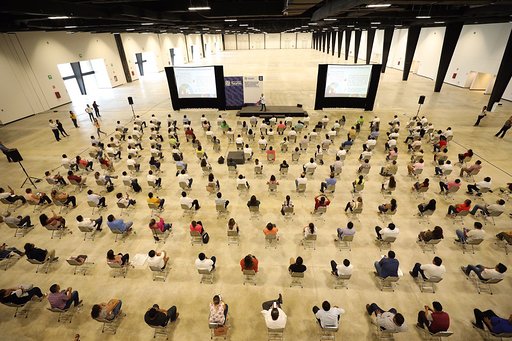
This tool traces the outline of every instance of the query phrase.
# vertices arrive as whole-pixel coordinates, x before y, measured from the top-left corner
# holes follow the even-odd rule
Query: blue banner
[[[232,77],[224,77],[225,81],[225,89],[226,103],[226,107],[231,108],[241,108],[244,103],[243,79],[244,77],[238,76]]]

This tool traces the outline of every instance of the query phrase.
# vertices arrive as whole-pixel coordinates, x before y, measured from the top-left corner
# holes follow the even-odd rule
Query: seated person
[[[303,233],[305,239],[306,238],[309,236],[318,234],[317,233],[317,229],[316,226],[312,223],[309,223],[307,227],[306,225],[303,229]]]
[[[106,186],[114,186],[112,179],[117,179],[118,177],[119,176],[102,175],[98,172],[95,172],[94,176],[96,181],[98,181]]]
[[[241,271],[247,270],[254,270],[257,274],[258,270],[258,259],[253,255],[249,254],[240,260]]]
[[[471,215],[475,215],[478,210],[479,210],[485,215],[498,215],[504,212],[505,210],[505,200],[501,199],[498,199],[495,204],[491,204],[477,205],[473,206],[473,207],[470,212]]]
[[[485,177],[482,181],[467,185],[467,194],[473,194],[473,190],[477,192],[476,196],[481,196],[482,193],[480,191],[484,189],[492,193],[491,187],[492,185],[491,178],[489,177]]]
[[[354,235],[356,232],[354,228],[354,224],[350,221],[346,224],[348,225],[344,228],[338,228],[337,231],[337,237],[339,238],[334,240],[337,241],[338,239],[342,239],[345,235],[346,236]]]
[[[443,229],[439,226],[435,226],[433,230],[429,230],[420,232],[418,235],[418,240],[420,241],[427,242],[431,240],[436,240],[443,239]]]
[[[479,172],[482,167],[482,162],[479,160],[477,160],[474,164],[468,167],[465,166],[461,168],[461,170],[459,175],[461,178],[464,174],[465,173],[469,175],[469,174],[473,174],[475,172]]]
[[[274,223],[269,222],[263,230],[263,233],[266,235],[277,235],[278,231],[278,229]]]
[[[161,177],[158,177],[153,174],[153,170],[149,170],[148,173],[147,177],[147,181],[154,184],[154,186],[159,187],[161,187],[161,183],[162,181]],[[182,173],[184,170],[183,168]]]
[[[134,232],[132,227],[133,223],[133,222],[129,221],[125,223],[123,219],[116,219],[114,215],[110,214],[107,218],[107,224],[111,231],[113,232],[117,231],[123,233],[127,233]]]
[[[470,211],[471,205],[471,201],[470,199],[466,199],[462,204],[453,205],[449,205],[447,215],[454,215],[463,211]]]
[[[378,326],[383,330],[390,332],[401,332],[407,330],[407,326],[405,324],[405,320],[402,314],[398,313],[396,309],[394,308],[389,309],[389,311],[385,311],[379,307],[374,303],[370,304],[366,304],[366,308],[368,315],[373,316],[372,322]]]
[[[476,328],[484,329],[484,323],[490,332],[497,334],[505,334],[512,333],[512,314],[507,318],[502,318],[497,315],[491,310],[482,311],[478,309],[474,309],[475,322],[473,324]]]
[[[129,254],[118,253],[116,256],[111,248],[107,253],[107,263],[118,264],[122,266],[128,266],[129,264]]]
[[[214,270],[215,268],[216,261],[216,257],[212,256],[209,258],[203,253],[202,252],[198,254],[198,258],[196,259],[195,264],[197,270],[206,270],[210,272]]]
[[[24,246],[25,255],[26,255],[28,260],[29,259],[35,260],[39,262],[44,262],[48,261],[52,262],[57,261],[59,257],[55,257],[55,250],[51,250],[49,251],[45,249],[42,249],[35,247],[35,245],[31,243],[26,243]]]
[[[429,186],[429,179],[427,178],[426,177],[422,183],[418,182],[414,183],[413,188],[412,186],[412,191],[419,191],[428,190]]]
[[[280,293],[278,299],[269,301],[262,303],[262,309],[261,313],[264,315],[266,325],[268,329],[284,329],[286,325],[287,320],[287,316],[281,308],[283,303],[281,294]]]
[[[45,174],[46,179],[49,183],[54,184],[59,184],[64,186],[67,185],[67,184],[62,176],[58,173],[52,176],[50,171],[46,171]]]
[[[464,162],[465,158],[471,158],[474,154],[472,150],[473,149],[469,149],[464,153],[459,153],[458,156],[458,162],[462,164]]]
[[[237,187],[237,188],[241,187],[245,189],[249,189],[250,187],[250,186],[244,175],[240,174],[239,173],[237,180],[236,179]]]
[[[289,209],[289,208],[293,209],[294,206],[290,196],[288,195],[287,195],[282,205],[281,212],[282,215],[285,215],[285,209]]]
[[[128,168],[134,168],[136,172],[140,171],[140,163],[138,163],[132,155],[128,155],[128,158],[126,162]]]
[[[331,173],[328,179],[327,177],[324,182],[321,182],[321,185],[320,192],[324,193],[324,190],[330,186],[335,186],[337,181],[337,180],[334,173]]]
[[[228,305],[223,302],[220,296],[221,295],[216,295],[213,297],[213,301],[209,304],[209,311],[210,309],[209,318],[209,323],[212,324],[224,325],[226,323],[228,311]]]
[[[440,162],[439,166],[436,166],[435,169],[435,174],[438,175],[442,175],[447,171],[452,171],[453,169],[453,165],[452,165],[450,160],[445,161],[447,162],[441,161]]]
[[[395,251],[390,250],[387,255],[382,257],[380,261],[376,261],[374,264],[377,275],[382,278],[393,277],[398,277],[399,261],[395,257]]]
[[[102,231],[102,230],[101,226],[103,221],[103,217],[96,218],[98,219],[85,218],[79,214],[76,218],[77,222],[78,222],[77,226],[80,228],[81,227],[85,228],[91,231],[95,229],[98,231]]]
[[[421,169],[424,169],[424,161],[425,160],[421,159],[417,162],[408,164],[407,167],[409,176],[410,175],[414,175],[415,173]]]
[[[43,213],[39,217],[40,222],[42,226],[47,228],[50,229],[65,229],[66,227],[66,221],[63,217],[59,216],[52,210],[52,216],[50,217]]]
[[[380,175],[385,176],[389,176],[397,173],[398,168],[396,160],[391,161],[393,162],[388,163],[384,166],[382,167],[380,171]]]
[[[310,158],[309,162],[303,165],[303,171],[307,173],[308,171],[310,172],[314,172],[314,171],[317,167],[317,163],[316,163],[314,158]]]
[[[148,253],[148,261],[147,259],[148,266],[160,268],[162,270],[164,270],[168,262],[169,258],[166,253],[167,252],[163,251],[158,252],[154,250],[150,250]]]
[[[42,301],[46,295],[42,293],[41,289],[32,285],[21,285],[15,288],[0,289],[0,303],[5,304],[25,305],[28,301],[35,300]],[[34,299],[35,296],[38,299]]]
[[[5,212],[4,215],[0,216],[0,222],[4,222],[7,224],[12,224],[18,227],[23,228],[30,228],[34,226],[34,224],[32,224],[30,216],[20,216],[22,215],[15,216],[11,215],[7,216]]]
[[[305,173],[301,173],[300,177],[298,177],[295,181],[296,189],[298,189],[299,185],[307,185],[307,179]]]
[[[338,264],[333,260],[331,260],[331,270],[332,268],[331,274],[335,276],[351,276],[353,271],[353,266],[349,260],[348,259],[344,259],[342,264]]]
[[[121,313],[122,301],[118,299],[112,299],[106,303],[102,303],[93,305],[91,312],[91,316],[93,319],[102,320],[112,321]]]
[[[496,235],[497,239],[506,241],[508,244],[512,244],[512,231],[504,231],[497,234]]]
[[[396,189],[397,185],[396,179],[394,175],[391,175],[382,183],[381,188],[381,192],[386,192],[390,193]]]
[[[0,199],[4,199],[6,200],[10,203],[14,203],[19,200],[23,204],[27,203],[25,197],[19,195],[15,195],[14,192],[14,190],[9,186],[8,185],[9,190],[8,192],[3,189],[5,188],[0,188]]]
[[[449,316],[443,309],[442,305],[439,302],[435,301],[432,304],[433,309],[425,305],[424,310],[418,313],[418,319],[417,326],[420,328],[425,328],[425,325],[430,333],[434,334],[443,331],[448,331],[450,324],[450,320]]]
[[[390,203],[383,204],[378,206],[378,209],[379,213],[385,213],[389,211],[392,212],[396,211],[397,207],[397,204],[396,199],[391,199]]]
[[[295,259],[293,257],[291,258],[290,259],[290,264],[288,268],[288,271],[291,273],[304,273],[307,269],[307,268],[303,263],[303,258],[299,256]]]
[[[272,149],[274,148],[271,145],[268,150],[266,150],[267,159],[269,159],[272,155],[274,160],[276,159],[276,151]]]
[[[164,309],[160,309],[158,305],[154,304],[151,308],[150,307],[144,316],[144,320],[149,326],[162,327],[167,326],[169,322],[175,322],[179,315],[176,306],[172,306],[172,307],[166,310]]]
[[[136,204],[136,200],[130,198],[129,194],[127,193],[126,192],[124,197],[122,193],[118,193],[117,192],[116,197],[118,201],[117,202],[125,206],[126,207],[132,206]]]
[[[363,163],[359,166],[357,173],[360,174],[364,172],[368,172],[371,168],[371,166],[368,159],[365,159]]]
[[[339,320],[341,315],[345,313],[344,309],[334,306],[331,307],[330,303],[327,301],[322,302],[322,309],[316,306],[313,307],[312,310],[321,327],[324,328],[328,327],[337,328],[339,325]]]
[[[485,235],[485,230],[484,232],[482,223],[478,222],[474,222],[474,229],[470,229],[464,228],[462,230],[458,229],[456,231],[457,239],[454,241],[461,243],[463,243],[472,242],[473,240],[484,239]]]
[[[159,231],[160,233],[164,233],[164,232],[172,229],[172,223],[165,223],[164,219],[159,215],[155,215],[159,220],[157,221],[153,218],[152,217],[149,223],[149,228],[153,231]]]
[[[190,189],[192,185],[193,181],[192,177],[187,173],[185,169],[182,169],[180,173],[177,177],[178,184],[179,183],[185,183],[188,188]]]
[[[47,204],[51,204],[52,202],[48,196],[43,192],[41,192],[33,193],[31,188],[28,188],[24,191],[26,192],[25,197],[26,201],[29,201],[35,204],[42,205],[46,203]]]
[[[79,156],[76,156],[76,164],[80,166],[86,170],[93,171],[93,162],[91,161],[85,160],[87,159],[83,159]]]
[[[58,201],[65,205],[69,205],[71,203],[73,208],[76,208],[77,204],[76,203],[76,197],[74,196],[69,195],[65,192],[58,191],[54,188],[51,192],[51,197],[54,201]]]
[[[383,228],[382,228],[378,226],[375,227],[375,231],[377,236],[376,238],[379,240],[385,240],[391,237],[395,237],[394,238],[398,237],[399,232],[400,232],[399,228],[396,227],[394,223],[389,223],[387,227]]]
[[[359,175],[352,183],[353,191],[354,193],[358,191],[356,191],[356,185],[359,189],[359,191],[363,191],[361,190],[364,189],[365,180],[363,175]]]
[[[327,208],[327,206],[329,206],[331,202],[325,194],[320,194],[315,197],[315,202],[314,211],[317,211],[319,207],[323,207]]]
[[[79,299],[79,295],[77,291],[73,291],[71,287],[69,287],[65,290],[60,291],[60,286],[57,284],[53,284],[50,288],[50,292],[48,295],[48,300],[52,308],[56,308],[62,310],[67,310],[73,303],[75,307],[82,305],[82,300]]]
[[[259,207],[260,203],[260,202],[256,197],[255,195],[252,195],[250,199],[247,203],[247,205],[249,208],[252,207]]]
[[[163,207],[165,203],[165,199],[162,198],[162,199],[157,196],[153,196],[155,195],[151,192],[148,193],[148,198],[147,200],[148,204],[153,204],[157,205],[159,209],[163,209]],[[185,193],[184,191],[183,193]]]
[[[357,198],[352,200],[346,204],[345,208],[345,212],[348,212],[350,209],[350,212],[353,212],[355,210],[362,211],[363,205],[363,200],[362,196],[357,196]]]
[[[450,181],[446,183],[441,181],[439,183],[440,189],[440,193],[451,190],[451,188],[456,187],[460,188],[461,184],[461,180],[459,179],[455,179],[454,181]]]
[[[188,197],[186,192],[184,191],[183,190],[181,194],[180,203],[181,205],[185,205],[190,209],[198,210],[201,208],[197,199],[192,199]]]
[[[190,225],[190,231],[195,231],[201,234],[201,235],[205,232],[203,227],[203,223],[201,221],[197,221],[193,220]]]
[[[431,199],[428,203],[419,204],[418,206],[418,210],[420,215],[426,212],[427,211],[435,211],[436,209],[436,201],[435,199]]]
[[[222,198],[222,194],[221,192],[217,192],[215,202],[216,207],[217,205],[221,206],[225,208],[227,208],[229,204],[229,200],[227,200]]]
[[[90,189],[87,192],[87,201],[90,202],[95,203],[97,207],[103,207],[103,208],[107,207],[106,202],[106,198],[95,193]]]
[[[461,269],[465,274],[468,278],[472,270],[475,273],[479,279],[483,281],[503,279],[504,278],[504,274],[507,270],[507,267],[502,263],[498,263],[494,268],[484,266],[479,264],[475,266],[476,265],[468,265],[465,267],[461,266]]]
[[[7,246],[4,242],[1,246],[0,244],[0,260],[1,260],[12,257],[13,256],[12,254],[14,253],[21,257],[25,255],[25,253],[21,251],[14,247],[7,247]]]
[[[419,273],[424,280],[431,279],[429,278],[434,277],[443,278],[443,276],[446,272],[445,266],[442,263],[442,259],[437,256],[433,258],[432,264],[424,264],[416,263],[413,268],[409,273],[413,278],[417,278]]]

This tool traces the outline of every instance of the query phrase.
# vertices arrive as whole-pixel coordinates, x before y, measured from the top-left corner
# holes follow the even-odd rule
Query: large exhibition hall
[[[512,131],[512,1],[248,0],[2,0],[0,10],[0,214],[0,340],[219,340],[248,341],[281,340],[504,340],[512,337]]]

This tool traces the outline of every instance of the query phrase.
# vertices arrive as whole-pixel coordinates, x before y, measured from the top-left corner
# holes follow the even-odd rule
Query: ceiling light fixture
[[[68,19],[71,17],[67,16],[51,16],[49,17],[48,18],[48,19],[53,20]]]
[[[240,27],[246,27],[249,25],[247,24],[239,24]]]
[[[397,27],[401,27],[404,25],[400,24],[397,24],[393,26]]]
[[[418,19],[429,19],[432,17],[429,15],[419,15],[415,17]]]
[[[327,21],[335,21],[338,19],[332,18],[325,18],[322,20]]]
[[[211,7],[209,6],[198,6],[196,7],[189,7],[188,10],[191,11],[196,11],[207,10],[211,10]]]
[[[146,23],[141,23],[142,26],[147,26],[154,25],[154,23],[150,22]]]
[[[390,4],[370,4],[365,6],[367,7],[365,8],[384,8],[389,7],[392,5]]]
[[[319,25],[317,24],[319,23],[311,22],[313,23],[308,23],[308,25],[313,26]]]
[[[132,28],[127,28],[126,31],[133,31],[136,29]]]
[[[69,29],[73,29],[78,27],[76,26],[64,26],[64,28]]]
[[[348,28],[352,28],[356,26],[355,25],[347,25]]]
[[[436,21],[433,23],[438,24],[443,24],[446,22],[444,21]]]
[[[377,29],[377,26],[372,26],[369,28],[376,29]]]
[[[382,23],[380,22],[372,22],[369,24],[374,25],[378,25]]]
[[[225,22],[235,22],[238,20],[236,19],[224,19]]]

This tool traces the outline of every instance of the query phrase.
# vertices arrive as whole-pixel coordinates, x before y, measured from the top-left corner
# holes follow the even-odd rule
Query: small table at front
[[[245,163],[244,152],[242,151],[232,151],[228,152],[228,153],[226,162],[227,161],[232,160],[238,165],[243,164]]]

